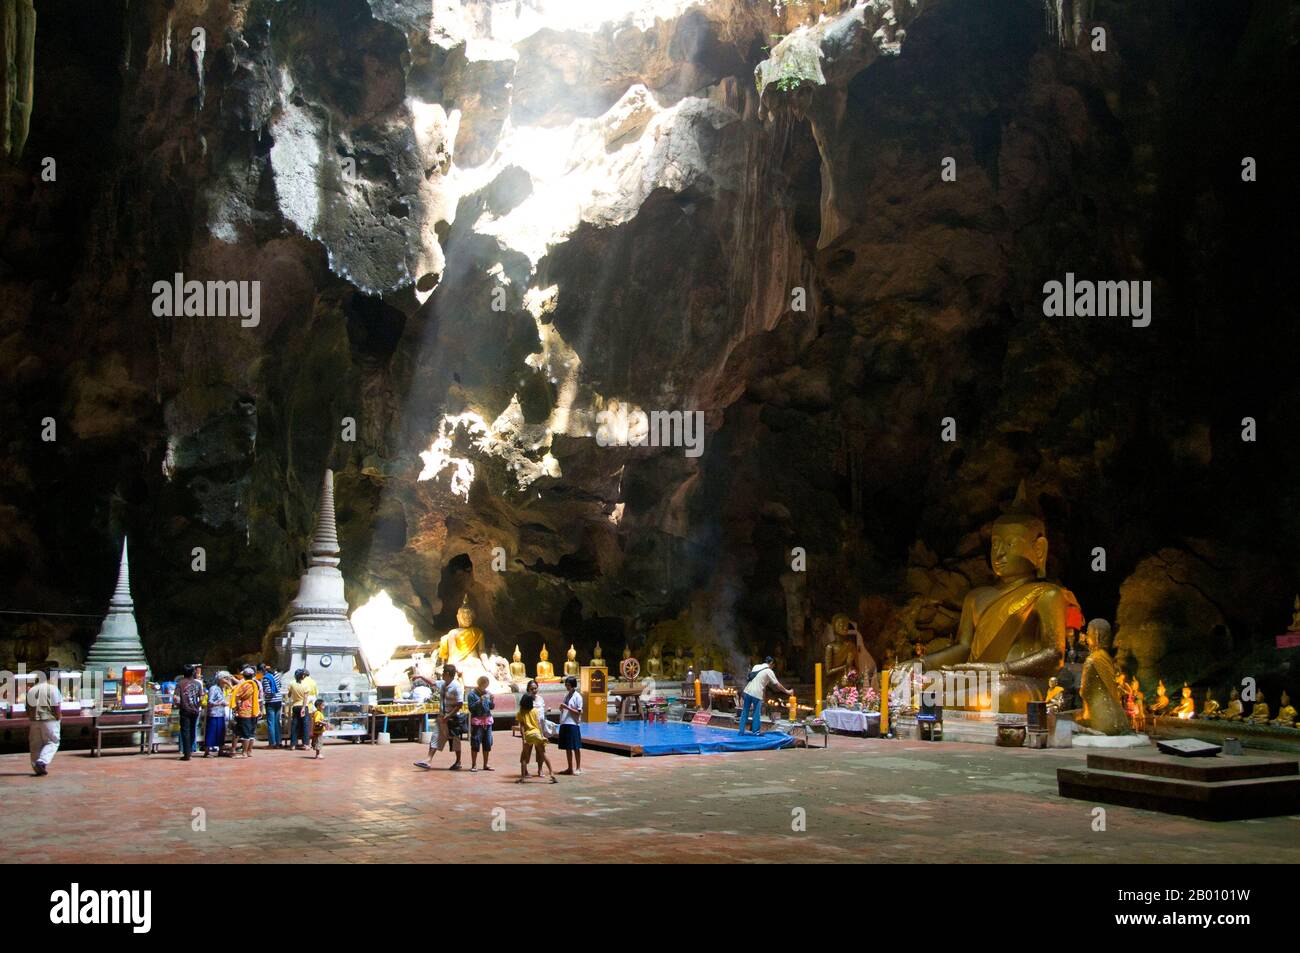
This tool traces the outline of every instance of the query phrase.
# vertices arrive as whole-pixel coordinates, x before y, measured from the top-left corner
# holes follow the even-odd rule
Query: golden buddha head
[[[475,618],[475,614],[468,601],[468,594],[465,594],[461,607],[457,610],[456,617],[458,625],[463,628],[467,628],[473,625]]]
[[[543,661],[547,661],[549,658],[549,654],[547,649],[544,643],[541,647],[539,658]]]
[[[851,618],[845,613],[837,613],[832,618],[831,622],[833,631],[836,637],[842,639],[848,637],[850,633]]]
[[[1000,579],[1032,574],[1041,579],[1045,577],[1048,548],[1044,522],[1030,507],[1024,482],[1020,482],[1015,498],[1009,508],[993,522],[990,555],[991,568]]]
[[[1190,698],[1192,694],[1191,688],[1185,683],[1181,691],[1182,697],[1185,699]]]
[[[521,651],[517,643],[513,651],[512,660],[515,662],[520,662],[522,659]]]
[[[576,659],[577,655],[575,648],[572,643],[567,651],[566,656],[569,661],[573,661]]]

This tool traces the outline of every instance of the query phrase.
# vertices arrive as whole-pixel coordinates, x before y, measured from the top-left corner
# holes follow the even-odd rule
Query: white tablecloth
[[[833,730],[840,731],[867,733],[869,724],[873,722],[879,724],[880,712],[868,712],[836,708],[828,708],[823,710],[822,716],[827,725]]]
[[[700,673],[699,678],[703,686],[717,687],[720,688],[724,686],[724,676],[722,672],[714,670],[705,670]]]

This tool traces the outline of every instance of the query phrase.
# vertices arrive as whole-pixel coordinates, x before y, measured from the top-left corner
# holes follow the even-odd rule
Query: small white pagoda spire
[[[96,640],[87,654],[85,669],[105,672],[112,670],[119,675],[125,665],[148,665],[134,615],[133,599],[130,591],[128,545],[124,537],[116,586],[110,598],[108,610]]]

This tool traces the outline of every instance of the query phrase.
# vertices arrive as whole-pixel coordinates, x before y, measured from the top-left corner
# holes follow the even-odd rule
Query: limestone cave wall
[[[1049,524],[1051,572],[1077,593],[1086,615],[1116,619],[1127,666],[1144,676],[1222,685],[1244,673],[1285,682],[1290,655],[1273,649],[1300,583],[1295,296],[1297,9],[1286,1],[1050,4],[1035,0],[616,0],[592,5],[553,0],[36,0],[34,96],[26,145],[0,167],[0,413],[0,609],[0,662],[88,645],[112,587],[120,537],[130,534],[139,628],[156,668],[260,654],[295,587],[322,469],[334,467],[347,594],[354,607],[385,589],[426,639],[442,632],[466,592],[495,645],[537,651],[695,641],[747,654],[754,644],[810,667],[831,614],[854,615],[878,657],[950,637],[966,590],[988,580],[987,527],[1023,481]],[[1153,321],[1043,317],[1042,283],[1065,276],[1153,282]],[[599,415],[624,408],[704,413],[704,451],[599,444]],[[184,279],[260,281],[259,319],[157,315],[154,284]],[[807,552],[806,572],[790,569],[795,546]]]

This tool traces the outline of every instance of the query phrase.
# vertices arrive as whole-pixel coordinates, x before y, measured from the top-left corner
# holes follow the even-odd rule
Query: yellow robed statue
[[[1047,679],[1059,670],[1066,638],[1067,610],[1079,606],[1072,593],[1058,584],[1045,580],[1048,546],[1044,521],[1030,510],[1023,481],[1010,508],[993,523],[989,564],[998,580],[997,585],[974,588],[965,596],[955,644],[924,656],[925,670],[985,671],[999,674],[998,712],[1025,713],[1027,702],[1045,698]]]

